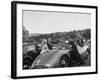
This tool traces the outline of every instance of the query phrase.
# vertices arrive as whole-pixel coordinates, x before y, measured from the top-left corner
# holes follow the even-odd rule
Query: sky
[[[43,34],[47,33],[62,32],[66,32],[76,30],[80,30],[87,29],[91,27],[91,14],[87,13],[79,13],[63,12],[55,12],[39,11],[32,11],[24,10],[23,13],[23,27],[24,25],[29,32],[30,33],[39,33]]]

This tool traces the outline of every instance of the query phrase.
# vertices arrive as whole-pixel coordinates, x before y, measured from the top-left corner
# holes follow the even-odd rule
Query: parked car
[[[70,52],[71,51],[67,49],[57,50],[59,49],[55,50],[49,50],[45,52],[44,53],[39,55],[32,64],[31,69],[37,69],[50,68],[64,67],[68,67],[71,65],[69,64],[73,64],[76,62],[74,61],[69,60],[71,59]],[[80,56],[83,61],[83,63],[85,59],[88,58],[87,51],[84,47],[83,49],[84,49],[82,53],[80,53]]]
[[[36,58],[31,67],[32,68],[38,69],[39,67],[39,69],[42,68],[54,68],[59,67],[68,66],[69,62],[70,55],[69,54],[68,50],[51,50],[47,51],[42,54],[41,54]]]

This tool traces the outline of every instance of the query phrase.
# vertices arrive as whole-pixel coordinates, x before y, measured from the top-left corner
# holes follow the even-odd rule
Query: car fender
[[[45,53],[44,54],[41,54],[35,60],[33,63],[31,67],[32,69],[34,67],[34,65],[37,65],[37,64],[43,64],[46,65],[49,64],[52,67],[53,66],[54,67],[56,65],[57,66],[57,64],[59,63],[61,56],[66,55],[69,57],[69,54],[68,51],[65,50],[56,50],[55,51],[53,50],[53,51],[51,51],[51,52],[54,52],[54,53],[49,53],[49,54],[48,53],[45,54]],[[44,63],[39,62],[41,61],[41,57],[42,55],[46,55],[48,56],[51,55],[52,57],[48,59],[49,60],[44,62]],[[46,58],[46,56],[44,57],[42,59],[45,59]],[[47,52],[49,52],[47,51]],[[49,51],[50,52],[50,51]]]

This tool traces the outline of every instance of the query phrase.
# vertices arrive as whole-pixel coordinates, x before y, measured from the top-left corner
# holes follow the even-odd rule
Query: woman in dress
[[[43,39],[41,45],[41,50],[40,54],[41,54],[49,50],[47,44],[47,40],[45,39]]]

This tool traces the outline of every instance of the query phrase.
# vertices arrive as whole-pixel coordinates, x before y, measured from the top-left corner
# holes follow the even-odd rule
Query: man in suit
[[[72,60],[76,61],[77,64],[81,64],[82,60],[81,62],[81,58],[76,46],[73,39],[72,39],[68,37],[67,37],[65,42],[69,45],[70,49],[70,54],[71,58],[70,61],[74,61]]]

